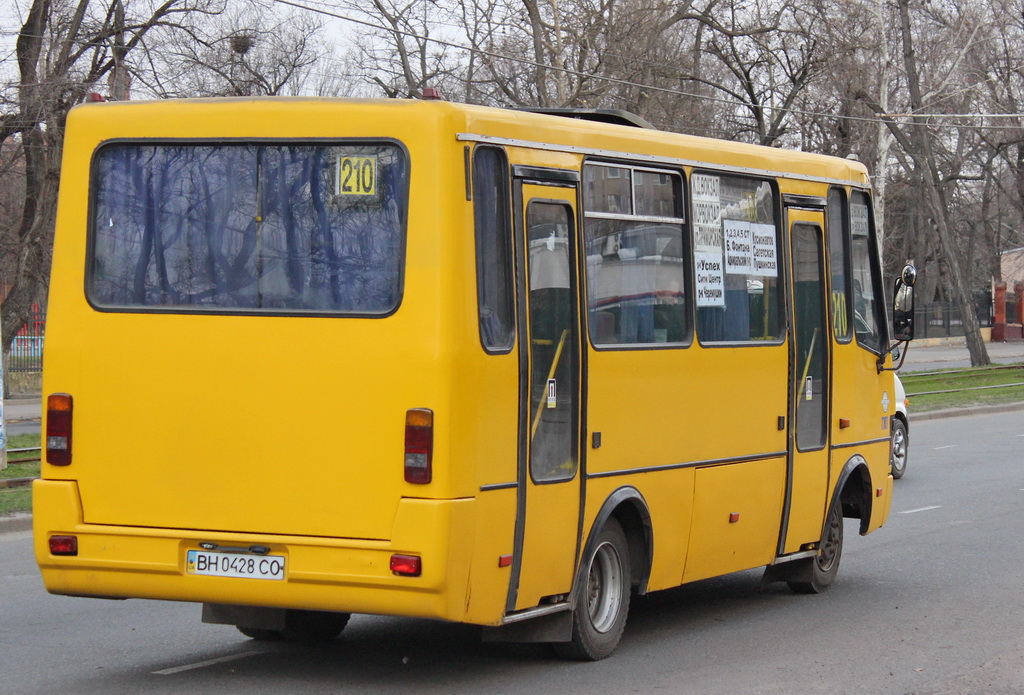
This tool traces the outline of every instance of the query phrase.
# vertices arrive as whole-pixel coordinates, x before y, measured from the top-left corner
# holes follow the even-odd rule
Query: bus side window
[[[850,319],[852,306],[848,264],[849,226],[845,191],[840,188],[830,188],[828,195],[828,215],[827,219],[829,243],[831,289],[831,313],[835,340],[842,343],[848,343],[852,337]]]
[[[481,343],[487,352],[507,352],[512,348],[515,338],[513,291],[513,267],[511,238],[508,167],[503,150],[491,147],[477,147],[474,154],[473,173],[473,190],[476,248],[478,310]]]
[[[678,172],[649,169],[637,166],[589,162],[584,167],[584,195],[589,336],[595,346],[632,346],[685,343],[689,336],[687,321],[685,251],[683,230],[682,179]]]
[[[697,335],[701,344],[780,340],[783,328],[780,309],[781,296],[779,280],[780,238],[776,216],[775,193],[769,181],[705,172],[696,172],[691,175],[691,196],[694,237],[694,273],[696,289]]]
[[[882,297],[880,271],[869,198],[864,192],[854,191],[851,196],[850,213],[853,321],[853,326],[858,344],[875,353],[880,353],[887,338],[884,333],[885,320],[884,316],[885,306]]]

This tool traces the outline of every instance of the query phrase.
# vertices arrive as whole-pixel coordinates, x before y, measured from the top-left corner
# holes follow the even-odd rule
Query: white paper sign
[[[851,217],[851,232],[853,237],[867,237],[869,232],[869,215],[868,206],[860,203],[851,203],[850,207]]]
[[[724,286],[724,263],[722,254],[718,252],[697,251],[694,255],[695,259],[695,267],[697,298],[697,307],[725,307]]]
[[[753,248],[753,233],[750,222],[734,220],[723,220],[725,251],[725,273],[730,274],[740,274],[749,275],[754,273]]]
[[[776,231],[774,225],[760,224],[751,224],[753,239],[753,274],[765,277],[778,277],[778,259],[776,245]]]
[[[716,251],[721,252],[723,248],[722,231],[720,216],[721,211],[719,177],[700,174],[693,174],[691,178],[691,189],[694,211],[695,251]]]

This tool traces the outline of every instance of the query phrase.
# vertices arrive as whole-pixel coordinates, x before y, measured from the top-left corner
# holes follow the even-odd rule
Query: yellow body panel
[[[647,587],[654,590],[775,560],[788,485],[809,502],[789,509],[791,520],[823,514],[843,464],[857,453],[868,461],[875,498],[869,528],[884,524],[891,496],[883,391],[894,397],[891,375],[875,373],[874,356],[856,345],[834,346],[830,474],[820,495],[788,479],[786,423],[790,410],[788,341],[740,346],[690,344],[659,349],[595,349],[587,339],[585,292],[581,294],[580,470],[572,482],[550,487],[521,480],[521,335],[506,354],[485,353],[478,328],[474,203],[467,191],[467,154],[482,141],[505,149],[510,165],[580,172],[588,152],[691,172],[694,165],[777,172],[779,192],[824,197],[831,181],[867,187],[865,167],[845,160],[532,114],[442,103],[305,99],[220,100],[87,105],[73,110],[68,122],[50,294],[44,391],[74,396],[73,464],[44,466],[35,494],[36,552],[46,586],[55,593],[159,599],[418,616],[498,625],[510,608],[529,609],[546,597],[567,593],[604,501],[628,487],[647,507],[652,546]],[[409,153],[409,190],[400,304],[387,318],[97,310],[85,298],[91,171],[96,151],[105,142],[388,139]],[[184,554],[201,542],[240,546],[265,545],[288,560],[286,582],[188,575]],[[405,412],[426,407],[434,413],[433,480],[426,486],[402,480]],[[52,557],[46,541],[52,534],[75,534],[80,541],[78,557]],[[395,576],[388,565],[395,553],[422,557],[422,577]],[[570,185],[546,190],[546,197],[575,201],[579,189]],[[840,431],[840,416],[855,424]]]
[[[601,432],[602,448],[589,451],[589,473],[603,473],[656,466],[667,466],[780,452],[786,449],[785,432],[778,429],[778,419],[787,413],[787,352],[784,344],[740,348],[693,346],[688,348],[646,351],[591,351],[589,357],[589,429]],[[636,373],[651,375],[638,390]]]
[[[82,522],[75,482],[41,480],[34,483],[36,555],[47,588],[55,593],[120,598],[144,598],[362,612],[464,620],[466,607],[461,597],[466,595],[469,566],[467,554],[459,551],[461,540],[471,536],[476,522],[472,500],[447,501],[403,500],[396,518],[392,542],[312,538],[276,535],[184,533],[176,529],[109,527]],[[215,541],[223,545],[266,544],[272,554],[286,557],[286,581],[231,579],[185,574],[185,555],[201,541]],[[423,558],[423,574],[418,577],[396,577],[388,568],[391,553],[415,552]],[[53,534],[76,534],[80,541],[77,557],[55,557],[50,555],[46,539]],[[439,529],[442,533],[424,533],[424,529]]]
[[[505,611],[505,605],[511,574],[511,566],[501,564],[502,557],[511,558],[514,550],[514,524],[508,522],[516,517],[516,491],[511,488],[480,493],[476,503],[478,521],[470,533],[474,550],[471,559],[470,582],[465,598],[467,604],[465,620],[472,623],[487,624],[497,624]]]
[[[688,582],[770,563],[774,557],[783,503],[785,480],[785,461],[781,459],[758,461],[699,469],[696,475],[693,516],[688,557],[682,581]]]

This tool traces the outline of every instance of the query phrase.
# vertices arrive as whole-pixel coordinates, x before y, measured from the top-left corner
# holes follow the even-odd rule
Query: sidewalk
[[[923,344],[915,341],[910,343],[904,364],[900,372],[911,372],[962,367],[966,368],[971,366],[969,353],[961,338],[958,344]],[[987,343],[986,348],[993,364],[1002,364],[1024,362],[1024,341],[1017,342]]]
[[[4,399],[4,418],[6,423],[27,422],[41,421],[41,396],[18,396]]]

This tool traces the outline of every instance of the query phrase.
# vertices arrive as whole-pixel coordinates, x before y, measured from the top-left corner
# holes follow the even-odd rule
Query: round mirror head
[[[908,264],[902,269],[901,278],[904,284],[908,286],[912,286],[916,283],[917,272],[915,266]]]

